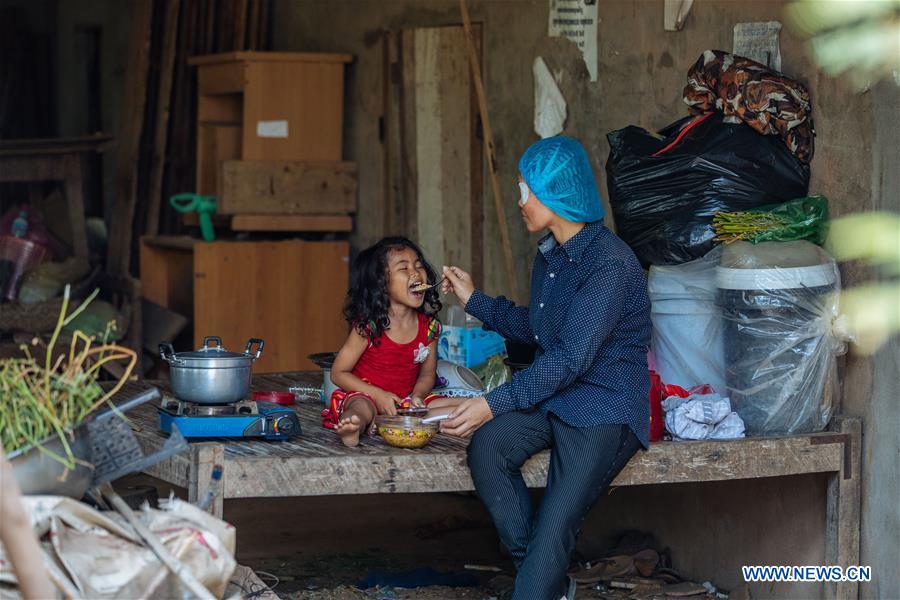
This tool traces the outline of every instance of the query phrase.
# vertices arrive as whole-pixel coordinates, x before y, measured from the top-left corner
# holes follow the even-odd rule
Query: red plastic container
[[[292,392],[276,391],[254,391],[251,398],[255,401],[263,401],[270,402],[284,406],[290,406],[295,404],[295,397]]]

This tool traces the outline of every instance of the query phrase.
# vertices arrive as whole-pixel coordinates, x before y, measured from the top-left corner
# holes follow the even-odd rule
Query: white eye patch
[[[519,205],[524,206],[528,202],[530,195],[530,190],[525,182],[519,181],[518,184],[520,191],[520,196]]]

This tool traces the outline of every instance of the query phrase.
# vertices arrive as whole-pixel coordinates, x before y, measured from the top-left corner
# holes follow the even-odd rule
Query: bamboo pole
[[[508,228],[496,166],[496,160],[492,132],[489,119],[480,66],[472,35],[470,18],[467,7],[466,0],[460,0],[460,6],[466,38],[469,61],[478,101],[483,128],[485,157],[488,163],[494,200],[509,283],[512,295],[515,300],[520,301],[518,281],[516,274]]]

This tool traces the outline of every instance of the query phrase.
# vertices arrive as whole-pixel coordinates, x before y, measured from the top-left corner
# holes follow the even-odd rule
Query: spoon
[[[422,283],[410,289],[415,292],[420,292],[429,290],[438,286],[447,278],[445,276],[437,282],[433,284],[428,284]]]
[[[439,414],[441,415],[436,415],[429,417],[423,418],[422,421],[423,424],[427,424],[436,423],[448,419],[450,416],[450,414]]]

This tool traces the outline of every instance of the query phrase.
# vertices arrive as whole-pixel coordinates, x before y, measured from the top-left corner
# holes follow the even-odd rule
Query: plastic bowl
[[[288,391],[253,391],[252,398],[255,401],[262,401],[269,402],[284,406],[289,406],[295,404],[295,393]]]
[[[405,416],[376,416],[375,424],[378,434],[391,446],[403,448],[420,448],[426,445],[438,432],[439,428],[438,424],[423,424],[421,418]]]

